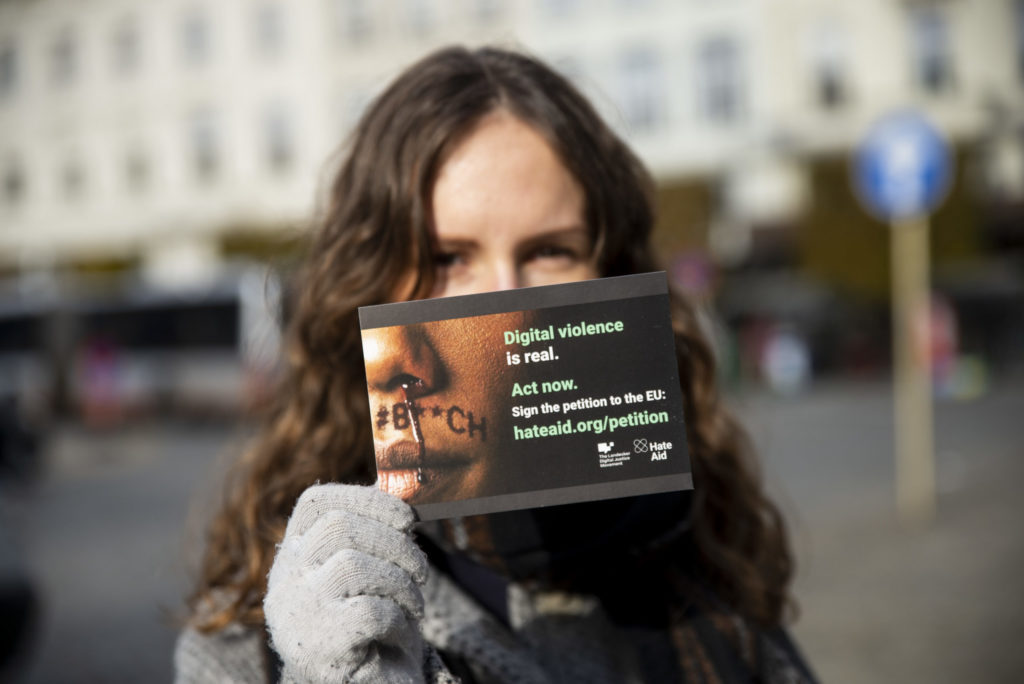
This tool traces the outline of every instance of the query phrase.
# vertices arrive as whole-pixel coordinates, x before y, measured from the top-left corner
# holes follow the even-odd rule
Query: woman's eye
[[[462,264],[465,260],[463,255],[458,252],[439,252],[434,254],[434,262],[437,267],[447,269]]]
[[[570,248],[558,245],[546,245],[538,248],[532,253],[532,258],[549,259],[564,258],[569,259],[573,259],[577,257],[576,251]]]

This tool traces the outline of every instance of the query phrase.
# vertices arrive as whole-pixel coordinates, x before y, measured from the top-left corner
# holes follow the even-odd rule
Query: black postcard
[[[387,304],[359,309],[379,486],[409,502],[425,520],[688,489],[693,488],[665,273],[660,272],[474,295]]]

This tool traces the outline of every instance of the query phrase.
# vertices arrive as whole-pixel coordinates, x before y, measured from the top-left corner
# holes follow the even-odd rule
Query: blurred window
[[[737,122],[742,114],[743,100],[739,45],[734,38],[726,36],[717,36],[705,40],[698,48],[699,108],[702,115],[706,120],[714,124],[725,125]]]
[[[18,72],[18,54],[15,46],[12,41],[11,43],[0,45],[0,98],[5,98],[14,92],[17,86]]]
[[[826,109],[838,109],[846,102],[846,93],[842,71],[829,68],[824,68],[819,70],[817,77],[817,91],[819,103]]]
[[[579,0],[539,0],[543,14],[548,17],[564,18],[575,14],[579,8],[580,3]]]
[[[137,22],[131,17],[122,21],[115,29],[112,43],[114,68],[118,73],[125,75],[133,73],[137,70],[140,60],[140,51],[139,34]]]
[[[77,64],[77,47],[74,32],[69,28],[63,30],[55,39],[51,47],[50,60],[52,83],[61,86],[71,84],[76,76]]]
[[[268,167],[273,171],[279,173],[287,171],[292,165],[294,154],[294,144],[290,122],[284,107],[279,105],[269,107],[264,118],[264,127],[265,149]]]
[[[206,15],[198,8],[193,8],[183,18],[181,26],[181,46],[185,62],[191,65],[201,65],[207,63],[210,57],[211,47],[210,27]]]
[[[261,3],[256,9],[254,21],[254,27],[255,41],[258,53],[265,57],[275,57],[280,55],[284,50],[286,39],[285,15],[284,8],[279,0]]]
[[[25,195],[26,187],[26,181],[23,169],[19,160],[12,159],[7,162],[3,175],[2,191],[5,205],[15,205],[19,203]]]
[[[336,4],[339,35],[348,43],[355,45],[365,43],[372,37],[373,29],[373,20],[371,10],[371,4],[369,0],[333,0]]]
[[[125,155],[124,162],[124,178],[126,187],[131,191],[135,193],[143,192],[149,184],[150,172],[149,162],[147,158],[140,149],[132,149]]]
[[[621,56],[620,71],[623,113],[628,124],[634,131],[643,133],[655,131],[662,123],[665,91],[659,56],[655,50],[647,48],[637,48],[628,51]]]
[[[954,84],[955,76],[953,66],[952,45],[947,21],[940,8],[929,6],[917,6],[910,9],[911,42],[913,53],[915,77],[918,86],[930,93],[941,93],[950,89]]]
[[[810,38],[810,54],[817,101],[825,109],[836,109],[845,104],[848,98],[847,87],[847,53],[846,34],[841,25],[832,20],[824,20],[813,26]]]
[[[501,16],[503,8],[501,0],[475,0],[474,5],[474,15],[476,20],[481,23],[488,24],[495,22]]]
[[[436,18],[436,8],[431,0],[406,0],[406,23],[411,34],[421,37],[428,35],[434,29]]]
[[[204,111],[193,114],[190,123],[190,142],[193,170],[198,180],[206,182],[213,180],[219,172],[220,162],[217,125],[211,112]]]
[[[75,158],[70,158],[65,161],[60,173],[60,181],[61,189],[65,199],[72,201],[79,199],[83,194],[85,183],[85,175],[84,170],[79,160]]]

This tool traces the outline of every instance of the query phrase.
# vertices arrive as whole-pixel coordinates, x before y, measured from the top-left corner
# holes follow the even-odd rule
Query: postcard
[[[359,311],[379,485],[412,505],[422,520],[443,518],[688,489],[693,486],[665,273],[659,272],[481,294],[362,307]]]

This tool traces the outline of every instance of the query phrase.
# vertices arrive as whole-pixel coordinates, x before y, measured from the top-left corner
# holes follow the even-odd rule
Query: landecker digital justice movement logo
[[[599,457],[599,467],[602,468],[620,466],[628,462],[632,455],[627,451],[613,452],[615,442],[601,442],[597,444],[597,449]]]

